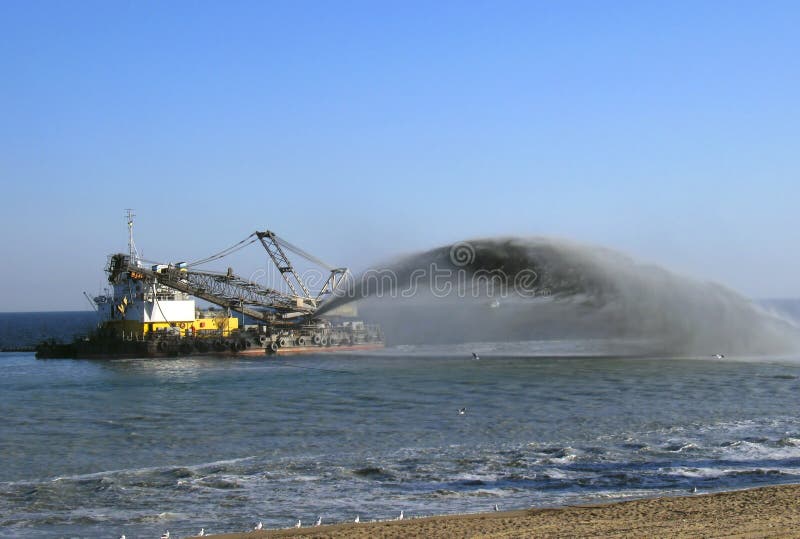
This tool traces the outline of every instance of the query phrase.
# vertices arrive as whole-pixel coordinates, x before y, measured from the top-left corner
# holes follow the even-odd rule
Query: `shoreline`
[[[350,538],[386,538],[471,537],[493,539],[520,537],[664,537],[675,538],[706,537],[800,537],[800,484],[785,484],[730,491],[672,497],[646,498],[605,503],[482,513],[434,516],[377,522],[341,523],[312,527],[277,529],[207,535],[219,539],[246,539],[279,537]]]

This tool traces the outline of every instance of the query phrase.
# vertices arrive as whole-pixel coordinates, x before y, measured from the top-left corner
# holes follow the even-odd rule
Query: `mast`
[[[134,242],[133,235],[133,226],[135,214],[133,213],[133,209],[126,209],[126,214],[127,222],[129,230],[129,258],[131,266],[140,267],[139,255]]]

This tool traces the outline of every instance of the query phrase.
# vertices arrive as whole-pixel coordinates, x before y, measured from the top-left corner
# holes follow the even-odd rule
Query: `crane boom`
[[[168,287],[270,324],[291,324],[313,316],[324,296],[335,292],[349,272],[348,268],[334,268],[282,239],[270,231],[254,233],[230,248],[205,260],[217,259],[259,239],[292,293],[288,293],[263,286],[235,275],[231,269],[224,273],[197,270],[192,267],[200,263],[171,265],[157,264],[149,268],[143,267],[137,257],[122,254],[112,255],[108,269],[110,282],[116,282],[121,274],[125,273],[136,279]],[[286,254],[286,249],[328,270],[330,274],[317,294],[314,296]]]
[[[236,275],[230,270],[226,273],[219,273],[184,269],[172,266],[156,265],[151,269],[131,265],[129,256],[119,254],[113,256],[109,269],[109,281],[114,282],[119,274],[127,273],[136,279],[157,283],[178,291],[186,293],[214,304],[239,312],[255,319],[273,324],[278,323],[290,323],[294,319],[312,314],[317,308],[317,301],[289,295],[246,280]]]

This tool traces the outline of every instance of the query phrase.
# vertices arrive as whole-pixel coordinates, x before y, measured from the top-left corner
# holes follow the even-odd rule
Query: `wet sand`
[[[552,509],[539,509],[419,518],[407,518],[401,521],[338,524],[294,529],[222,534],[213,537],[229,539],[288,537],[321,538],[460,538],[651,537],[687,538],[706,537],[746,538],[779,537],[800,537],[800,485],[783,485],[731,492],[636,500],[600,505],[570,506]]]

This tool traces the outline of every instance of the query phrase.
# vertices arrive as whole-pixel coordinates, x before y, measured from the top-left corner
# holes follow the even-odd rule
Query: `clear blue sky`
[[[605,245],[698,278],[717,281],[752,297],[800,296],[800,216],[800,2],[197,2],[0,1],[0,219],[3,259],[0,283],[0,311],[87,309],[82,291],[98,292],[106,253],[126,249],[125,207],[137,209],[137,242],[148,258],[197,259],[267,226],[331,263],[361,267],[392,255],[480,235],[554,235]]]

